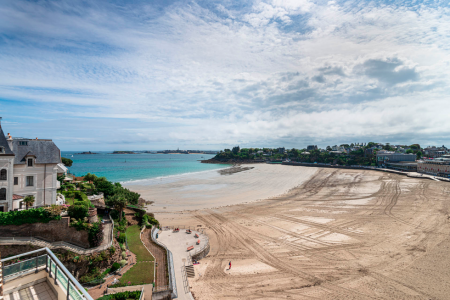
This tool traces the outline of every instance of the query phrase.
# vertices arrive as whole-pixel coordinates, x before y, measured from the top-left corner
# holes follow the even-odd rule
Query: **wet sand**
[[[206,209],[251,202],[264,199],[282,194],[301,184],[316,172],[317,168],[294,168],[290,166],[263,164],[254,164],[213,171],[203,172],[181,176],[175,176],[164,178],[124,184],[124,186],[136,192],[140,193],[142,198],[155,202],[150,206],[148,206],[148,210],[156,214],[173,213],[188,210]]]

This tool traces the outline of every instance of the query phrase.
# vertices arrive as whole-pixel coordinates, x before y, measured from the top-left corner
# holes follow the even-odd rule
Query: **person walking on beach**
[[[231,260],[229,263],[229,271],[231,268]]]

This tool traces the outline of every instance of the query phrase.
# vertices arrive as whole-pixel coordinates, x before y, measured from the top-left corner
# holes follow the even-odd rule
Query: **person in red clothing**
[[[229,263],[229,271],[231,268],[231,260]]]

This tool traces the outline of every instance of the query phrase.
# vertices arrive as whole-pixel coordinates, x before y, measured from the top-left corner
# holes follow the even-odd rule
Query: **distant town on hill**
[[[419,144],[405,145],[392,145],[389,143],[382,144],[382,143],[369,142],[367,143],[356,143],[327,146],[324,150],[315,145],[310,145],[303,149],[285,149],[284,147],[276,148],[241,148],[238,146],[220,151],[213,159],[202,161],[206,163],[254,162],[275,161],[290,160],[299,162],[316,163],[336,164],[341,165],[352,165],[375,166],[383,162],[390,161],[415,161],[422,158],[437,158],[449,153],[448,149],[444,146],[440,147],[431,146],[423,149]]]

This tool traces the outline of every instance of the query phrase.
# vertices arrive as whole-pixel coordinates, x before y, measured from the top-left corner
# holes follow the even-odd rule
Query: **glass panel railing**
[[[84,300],[84,299],[78,291],[76,287],[71,283],[70,284],[70,300]]]
[[[54,261],[52,260],[50,260],[50,267],[52,276],[54,277],[55,273],[56,265]]]
[[[37,257],[21,261],[5,266],[4,265],[3,276],[6,277],[11,276],[17,273],[20,273],[45,265],[45,261],[46,255],[45,255]],[[37,266],[36,263],[36,259],[37,261]]]
[[[68,280],[66,275],[59,269],[57,271],[57,280],[59,281],[60,285],[61,288],[65,291],[67,290],[67,286]]]

